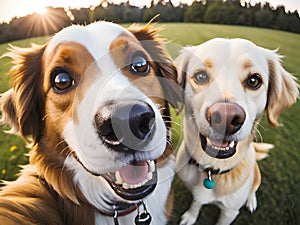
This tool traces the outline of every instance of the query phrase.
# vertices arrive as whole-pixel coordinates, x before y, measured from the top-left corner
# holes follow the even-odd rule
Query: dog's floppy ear
[[[12,47],[9,52],[4,55],[12,58],[12,61],[14,65],[10,71],[13,87],[1,96],[0,104],[0,108],[2,112],[2,123],[6,123],[11,126],[11,131],[19,134],[24,137],[25,141],[29,141],[31,137],[34,143],[36,143],[40,137],[43,124],[42,119],[44,115],[44,98],[42,90],[42,57],[45,47],[43,46],[32,46],[34,47],[24,49]]]
[[[299,98],[299,85],[296,81],[296,78],[284,69],[281,64],[281,57],[274,51],[268,51],[267,56],[269,67],[269,80],[268,97],[267,108],[266,106],[267,117],[270,124],[275,127],[278,126],[278,118],[282,112],[288,108],[297,101],[297,98]]]
[[[11,89],[0,95],[0,110],[2,113],[2,117],[0,121],[0,124],[4,124],[5,123],[9,125],[11,129],[9,132],[10,133],[19,133],[18,119],[16,113],[15,101],[14,98],[13,93],[13,89]]]
[[[185,89],[187,72],[187,68],[192,54],[190,50],[189,51],[189,47],[184,47],[186,48],[181,49],[179,56],[175,59],[175,64],[177,68],[178,75],[177,80],[178,84],[184,89]]]
[[[128,28],[130,32],[134,34],[135,36],[140,42],[143,47],[151,56],[157,68],[158,72],[161,77],[166,78],[166,80],[160,79],[162,87],[164,90],[165,98],[174,106],[178,108],[179,104],[178,103],[182,102],[183,95],[183,91],[177,84],[177,71],[172,59],[163,45],[163,42],[165,42],[165,39],[161,38],[159,34],[158,34],[161,28],[154,28],[150,23],[145,26],[141,27],[134,25]]]

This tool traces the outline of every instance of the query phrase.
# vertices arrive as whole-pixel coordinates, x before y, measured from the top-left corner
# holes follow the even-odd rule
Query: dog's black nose
[[[207,120],[209,121],[210,125],[214,130],[220,134],[231,135],[237,132],[242,126],[245,120],[246,116],[244,109],[240,106],[234,103],[224,102],[217,102],[212,105],[212,106],[208,108],[207,113]]]
[[[124,101],[126,102],[114,102],[101,107],[95,116],[95,125],[98,134],[101,139],[114,150],[139,150],[140,147],[147,142],[153,132],[155,128],[155,114],[152,108],[149,104],[140,101],[136,102]]]

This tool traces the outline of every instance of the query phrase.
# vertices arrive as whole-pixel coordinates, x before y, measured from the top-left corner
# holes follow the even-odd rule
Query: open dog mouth
[[[236,152],[236,147],[238,143],[237,141],[233,141],[219,140],[208,138],[201,134],[199,134],[200,139],[202,148],[205,152],[207,154],[211,157],[220,159],[224,159],[232,157]]]
[[[116,194],[126,200],[136,201],[144,198],[148,195],[153,192],[157,184],[157,172],[156,165],[155,161],[151,160],[137,161],[133,161],[116,171],[104,174],[96,173],[90,170],[80,161],[75,152],[73,152],[72,155],[81,165],[87,172],[95,176],[100,176],[104,178],[108,182],[110,186]]]
[[[145,161],[134,161],[114,172],[102,175],[109,184],[116,194],[123,198],[127,200],[137,200],[142,199],[151,193],[155,189],[157,182],[157,174],[155,162],[151,160]]]

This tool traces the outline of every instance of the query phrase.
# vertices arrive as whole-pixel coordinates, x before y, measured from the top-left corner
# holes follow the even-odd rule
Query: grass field
[[[270,156],[263,161],[259,162],[262,173],[262,184],[257,194],[258,200],[258,206],[257,211],[252,215],[243,207],[239,216],[234,223],[234,225],[293,225],[300,224],[300,122],[300,104],[296,104],[281,116],[280,121],[284,126],[275,129],[270,127],[264,119],[259,129],[263,137],[263,141],[275,144],[276,147],[270,152]],[[272,30],[233,26],[201,24],[166,24],[165,30],[162,33],[170,42],[167,47],[174,58],[178,51],[182,46],[191,45],[196,45],[215,37],[235,38],[236,37],[249,39],[257,44],[267,48],[274,49],[279,48],[279,53],[285,56],[283,65],[290,72],[300,78],[300,69],[299,64],[300,50],[300,35],[284,32]],[[27,159],[24,155],[27,151],[22,140],[15,136],[4,134],[0,129],[0,179],[13,180],[18,170],[18,165],[26,163]],[[175,197],[174,212],[168,225],[177,225],[181,215],[188,207],[192,199],[191,195],[185,188],[182,182],[176,177],[174,182],[175,192]],[[217,218],[218,209],[213,206],[204,206],[197,224],[208,225],[213,225]],[[5,91],[8,87],[10,78],[5,75],[10,67],[9,59],[3,57],[0,61],[0,92]],[[16,46],[27,47],[32,43],[45,43],[48,37],[42,37],[11,43]],[[176,144],[180,138],[180,127],[176,126],[177,131],[174,141]],[[8,46],[6,43],[0,46],[0,55],[5,52]],[[175,120],[180,123],[180,117]]]

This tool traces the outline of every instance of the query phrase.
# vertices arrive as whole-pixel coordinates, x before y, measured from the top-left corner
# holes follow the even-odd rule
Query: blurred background
[[[172,1],[163,0],[157,1],[124,1],[120,0],[102,1],[88,0],[84,1],[74,0],[59,1],[53,0],[14,0],[6,1],[0,0],[0,55],[4,54],[10,45],[22,47],[30,47],[31,43],[40,44],[46,43],[50,36],[63,28],[72,24],[88,24],[95,21],[103,20],[115,22],[127,27],[134,23],[146,23],[159,13],[160,16],[153,22],[158,22],[155,26],[164,26],[164,30],[160,33],[170,42],[164,43],[174,59],[182,47],[188,45],[198,45],[214,37],[235,38],[246,38],[265,48],[277,49],[283,57],[283,66],[296,77],[300,78],[300,20],[299,16],[300,8],[300,0],[240,0]],[[275,148],[270,152],[270,156],[259,163],[262,173],[262,184],[257,194],[258,200],[258,207],[256,212],[251,214],[243,207],[241,213],[233,224],[238,225],[275,225],[293,225],[300,224],[300,107],[298,102],[280,117],[280,121],[283,125],[275,129],[269,126],[266,119],[262,120],[259,130],[261,134],[256,140],[275,144]],[[24,142],[19,137],[4,133],[10,128],[4,125],[0,127],[0,180],[14,180],[21,166],[29,162],[26,154],[28,150]],[[174,210],[168,225],[178,224],[181,215],[189,206],[192,196],[176,176],[174,182],[175,195]],[[0,94],[12,86],[9,80],[8,72],[11,65],[10,59],[3,56],[0,60]],[[205,206],[201,212],[197,224],[215,224],[219,210],[213,206]],[[178,116],[174,109],[173,114],[173,143],[175,154],[181,140],[182,115]]]

